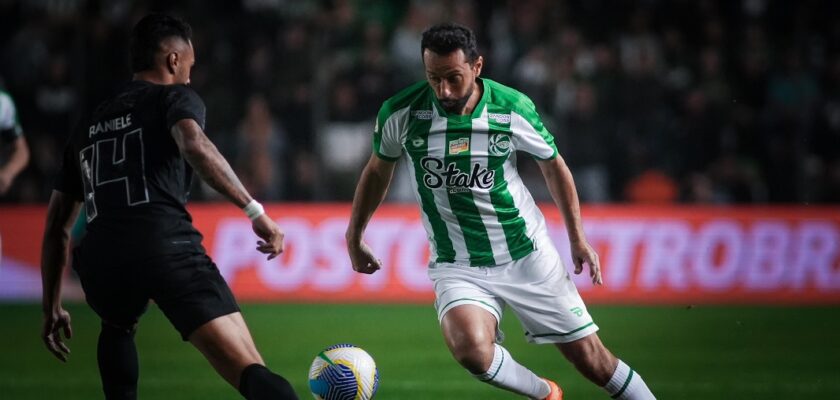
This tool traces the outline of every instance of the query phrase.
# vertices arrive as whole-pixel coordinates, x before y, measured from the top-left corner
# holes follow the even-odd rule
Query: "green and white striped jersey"
[[[0,145],[6,142],[10,142],[22,135],[22,130],[18,120],[15,104],[9,94],[1,90],[0,91]]]
[[[544,127],[531,100],[520,92],[488,79],[482,79],[484,92],[472,115],[447,115],[440,105],[431,87],[424,81],[413,84],[385,102],[378,114],[372,149],[382,159],[395,161],[406,153],[412,182],[422,213],[422,220],[428,236],[433,260],[473,266],[489,266],[503,264],[523,257],[534,251],[537,238],[547,237],[544,218],[518,174],[516,167],[516,151],[524,151],[539,159],[552,159],[558,155],[552,136]]]

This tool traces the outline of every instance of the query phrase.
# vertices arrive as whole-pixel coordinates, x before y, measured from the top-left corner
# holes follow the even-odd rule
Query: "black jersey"
[[[170,132],[172,126],[181,119],[194,119],[203,129],[205,117],[205,105],[195,91],[184,85],[158,85],[144,81],[131,81],[115,96],[99,105],[90,117],[83,120],[71,134],[65,151],[63,164],[55,189],[83,202],[87,220],[87,232],[81,244],[142,256],[147,256],[188,251],[203,251],[200,244],[202,237],[192,225],[192,220],[185,207],[193,172],[182,156]]]

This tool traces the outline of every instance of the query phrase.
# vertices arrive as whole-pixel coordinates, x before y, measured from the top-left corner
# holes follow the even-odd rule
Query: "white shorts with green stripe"
[[[435,305],[440,322],[447,311],[455,307],[468,304],[480,307],[491,313],[497,319],[497,329],[503,315],[504,305],[508,305],[521,321],[527,341],[538,344],[571,342],[587,336],[598,330],[569,274],[552,244],[543,242],[539,248],[525,257],[502,265],[487,267],[473,267],[449,263],[430,263],[428,274],[433,282],[436,296]],[[497,330],[497,342],[501,343],[503,337],[501,331]]]

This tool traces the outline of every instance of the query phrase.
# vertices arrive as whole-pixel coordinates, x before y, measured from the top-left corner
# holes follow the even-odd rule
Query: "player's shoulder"
[[[168,93],[180,93],[193,95],[199,95],[190,85],[182,84],[172,84],[170,85],[163,85],[164,90]]]
[[[167,85],[164,90],[164,107],[169,118],[173,113],[182,117],[186,116],[181,114],[186,113],[197,118],[195,118],[203,128],[204,124],[204,114],[207,110],[204,102],[197,92],[191,86],[180,84]]]
[[[516,89],[498,82],[486,78],[482,78],[482,82],[489,91],[490,95],[489,102],[495,105],[518,113],[529,112],[533,112],[535,106],[533,102],[527,95]]]
[[[384,102],[380,112],[380,117],[387,117],[399,110],[409,107],[416,107],[421,104],[430,103],[430,97],[431,89],[426,81],[419,81],[401,90]]]
[[[164,92],[167,99],[188,98],[192,99],[201,100],[200,95],[191,86],[183,84],[173,84],[171,85],[166,85],[162,87]]]

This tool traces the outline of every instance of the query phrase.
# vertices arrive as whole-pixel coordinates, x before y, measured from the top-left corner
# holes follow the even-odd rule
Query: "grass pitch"
[[[589,309],[602,330],[598,333],[610,349],[640,373],[659,399],[817,399],[840,398],[840,336],[840,313],[836,307],[788,308],[729,306],[701,307],[597,307]],[[270,368],[291,380],[302,399],[309,398],[306,376],[310,363],[319,350],[334,343],[349,342],[360,346],[373,355],[379,367],[381,383],[377,399],[415,400],[460,399],[516,399],[514,395],[478,382],[456,364],[446,350],[431,306],[395,305],[344,305],[250,304],[242,308],[260,350]],[[0,399],[102,399],[95,355],[99,321],[84,303],[67,305],[73,317],[74,338],[68,342],[73,354],[67,364],[62,364],[44,349],[39,337],[41,317],[38,305],[0,304]],[[141,365],[139,393],[142,399],[237,399],[238,393],[221,380],[195,349],[183,342],[159,310],[153,305],[140,323],[137,339]],[[603,391],[586,381],[567,363],[553,346],[527,345],[514,315],[508,311],[502,326],[507,336],[505,345],[516,359],[539,374],[556,380],[563,388],[567,399],[609,399]]]

